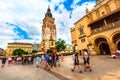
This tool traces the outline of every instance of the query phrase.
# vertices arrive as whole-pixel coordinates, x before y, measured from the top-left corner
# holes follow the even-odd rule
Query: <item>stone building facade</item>
[[[85,49],[88,49],[92,51],[92,54],[96,55],[109,54],[113,54],[117,48],[118,49],[120,50],[120,0],[97,0],[97,2],[93,9],[90,12],[86,7],[86,15],[80,19],[73,25],[76,25],[72,28],[71,29],[72,45],[73,49],[78,51],[79,52],[83,53],[84,48]]]
[[[45,52],[49,49],[55,49],[56,37],[56,31],[55,18],[53,18],[50,7],[49,5],[46,13],[45,16],[44,20],[43,18],[42,32],[42,40],[41,45],[42,43],[41,47],[43,52]]]
[[[16,49],[20,49],[18,48],[22,49],[27,52],[30,53],[32,52],[32,44],[30,43],[18,43],[14,42],[16,43],[8,43],[8,45],[6,51],[6,56],[13,56],[13,51]]]
[[[5,54],[6,53],[4,49],[0,48],[0,56],[4,56]]]
[[[33,44],[32,46],[32,50],[42,51],[41,50],[41,44]]]

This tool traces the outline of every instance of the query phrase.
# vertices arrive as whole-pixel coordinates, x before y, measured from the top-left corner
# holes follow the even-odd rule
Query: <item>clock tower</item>
[[[42,49],[45,53],[48,49],[55,49],[56,37],[56,31],[55,18],[53,18],[50,7],[49,5],[46,13],[45,16],[44,20],[43,18],[42,32]]]

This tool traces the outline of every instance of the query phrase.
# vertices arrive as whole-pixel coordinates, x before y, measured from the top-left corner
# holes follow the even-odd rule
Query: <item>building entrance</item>
[[[101,43],[99,47],[100,53],[100,55],[106,55],[110,54],[110,49],[108,44],[106,43]]]
[[[117,49],[120,50],[120,40],[117,45]]]

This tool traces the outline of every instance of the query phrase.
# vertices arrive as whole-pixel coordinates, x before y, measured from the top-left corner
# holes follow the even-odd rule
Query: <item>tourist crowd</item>
[[[8,57],[6,60],[6,57],[3,57],[2,60],[2,66],[1,66],[3,69],[3,66],[4,68],[6,61],[9,67],[11,64],[24,64],[22,65],[29,64],[36,64],[34,65],[38,68],[41,66],[39,65],[44,65],[44,69],[49,70],[53,67],[60,66],[60,61],[64,61],[64,55],[63,54],[59,55],[56,53],[48,53],[39,55],[25,56],[21,56],[23,57],[19,56],[13,57]],[[90,56],[88,55],[90,55],[87,50],[84,50],[84,56],[83,57],[85,72],[88,68],[91,72],[92,70],[90,63]],[[73,52],[72,59],[74,64],[73,69],[70,70],[73,71],[74,71],[76,67],[77,65],[80,71],[81,74],[82,72],[82,68],[79,62],[78,53],[74,52]]]

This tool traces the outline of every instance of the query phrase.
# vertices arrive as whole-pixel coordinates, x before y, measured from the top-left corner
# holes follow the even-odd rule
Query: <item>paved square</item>
[[[72,80],[120,80],[120,59],[107,59],[107,56],[91,56],[91,58],[90,62],[92,66],[93,70],[93,72],[89,72],[89,71],[84,72],[84,69],[82,56],[79,57],[80,63],[82,67],[83,71],[83,72],[84,73],[80,74],[78,69],[76,66],[76,70],[73,72],[70,71],[70,70],[73,66],[73,64],[71,56],[65,56],[63,62],[61,62],[61,66],[53,67],[50,72],[43,69],[43,65],[39,65],[41,66],[40,68],[36,68],[35,65],[13,65],[9,66],[6,64],[7,65],[3,68],[0,68],[0,80],[69,80],[67,79]],[[55,75],[56,74],[58,75]]]

